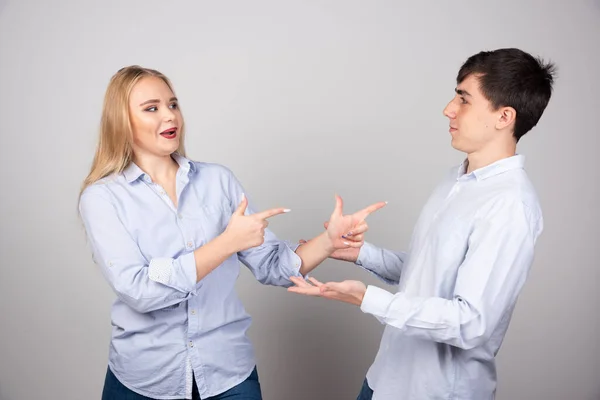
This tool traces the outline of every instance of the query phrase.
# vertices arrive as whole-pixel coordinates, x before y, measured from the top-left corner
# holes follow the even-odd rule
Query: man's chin
[[[459,151],[463,151],[463,150],[460,145],[460,142],[456,139],[453,137],[451,140],[451,146],[455,149]]]

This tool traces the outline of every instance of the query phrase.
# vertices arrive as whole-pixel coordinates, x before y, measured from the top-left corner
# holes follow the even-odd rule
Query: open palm
[[[366,290],[366,285],[360,281],[348,280],[341,282],[333,282],[323,283],[312,277],[308,277],[309,283],[300,277],[290,277],[295,286],[287,288],[289,292],[311,296],[323,297],[329,299],[336,300],[360,306],[364,297]]]

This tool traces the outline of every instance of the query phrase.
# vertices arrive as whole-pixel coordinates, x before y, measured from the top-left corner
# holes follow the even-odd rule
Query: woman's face
[[[146,76],[138,81],[131,90],[129,104],[129,111],[133,134],[133,150],[136,157],[143,157],[148,155],[157,156],[166,156],[171,154],[179,148],[182,119],[177,100],[167,84],[160,77]]]

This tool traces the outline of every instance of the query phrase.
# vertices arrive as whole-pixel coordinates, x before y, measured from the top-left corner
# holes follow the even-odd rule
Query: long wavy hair
[[[136,65],[132,65],[121,69],[112,77],[106,90],[101,118],[99,138],[90,172],[85,179],[81,188],[80,195],[90,185],[101,179],[113,174],[122,172],[133,159],[133,136],[129,112],[130,93],[135,84],[145,77],[150,76],[157,77],[163,80],[174,94],[172,85],[168,78],[158,71]],[[182,117],[180,131],[181,139],[177,151],[180,155],[185,156],[184,140],[184,125]]]

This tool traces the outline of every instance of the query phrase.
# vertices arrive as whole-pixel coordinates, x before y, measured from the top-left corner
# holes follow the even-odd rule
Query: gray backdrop
[[[110,325],[109,308],[114,296],[93,264],[76,211],[77,193],[92,160],[104,91],[111,75],[122,66],[135,63],[161,70],[173,80],[187,122],[189,154],[193,159],[223,163],[233,170],[262,209],[283,205],[293,212],[273,219],[270,226],[282,238],[296,240],[317,235],[331,212],[336,191],[344,197],[348,213],[378,200],[389,200],[389,206],[370,217],[369,240],[383,246],[405,250],[421,206],[446,169],[463,159],[451,146],[443,107],[452,98],[457,69],[466,58],[479,50],[514,46],[556,61],[560,69],[555,94],[539,125],[523,139],[518,150],[527,156],[527,168],[542,200],[546,229],[538,244],[536,260],[499,357],[499,400],[585,400],[600,399],[598,264],[599,111],[600,1],[413,2],[391,1],[215,1],[211,2],[107,1],[0,1],[0,180],[1,184],[0,355],[0,399],[98,399],[106,369]],[[348,305],[292,295],[279,288],[260,286],[245,268],[238,282],[239,293],[255,321],[249,333],[256,347],[265,400],[354,399],[376,351],[383,327],[373,318]],[[375,285],[380,283],[353,265],[328,260],[314,275],[323,280],[359,279]]]

